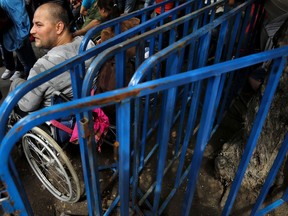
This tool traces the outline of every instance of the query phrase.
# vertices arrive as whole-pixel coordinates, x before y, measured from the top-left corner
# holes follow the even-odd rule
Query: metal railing
[[[67,112],[76,114],[89,111],[96,107],[102,107],[106,105],[117,104],[118,123],[122,129],[119,133],[119,140],[120,145],[119,156],[120,160],[119,163],[120,175],[119,180],[120,188],[121,214],[125,215],[129,210],[129,201],[133,199],[130,190],[130,165],[132,157],[137,157],[140,148],[139,144],[134,142],[129,131],[133,131],[132,126],[135,119],[132,114],[137,107],[135,101],[139,100],[143,97],[157,93],[167,94],[171,104],[177,100],[176,89],[197,82],[207,80],[207,84],[206,88],[202,114],[192,159],[187,167],[187,171],[183,172],[181,164],[187,151],[184,144],[179,155],[179,165],[177,165],[177,173],[181,173],[180,184],[175,184],[173,189],[168,197],[169,198],[178,190],[179,185],[183,184],[183,178],[187,176],[188,182],[185,197],[180,203],[179,211],[184,215],[189,215],[199,172],[199,168],[201,163],[204,150],[211,134],[216,103],[217,94],[221,75],[226,74],[267,61],[273,61],[273,65],[263,98],[248,142],[242,159],[243,163],[240,164],[238,174],[233,182],[237,186],[243,177],[238,175],[245,172],[247,166],[246,162],[251,157],[251,153],[255,147],[255,143],[264,120],[265,119],[276,88],[286,62],[288,53],[288,46],[281,48],[232,60],[155,80],[149,81],[125,88],[79,99],[63,104],[48,107],[33,113],[20,120],[6,135],[2,141],[0,150],[1,164],[0,174],[2,182],[7,184],[7,190],[9,194],[9,201],[13,203],[13,211],[17,210],[22,215],[29,215],[29,205],[24,199],[25,192],[19,183],[19,179],[11,169],[10,159],[10,155],[16,141],[34,126],[49,120],[61,117]],[[161,193],[162,181],[165,181],[164,174],[163,165],[168,162],[168,141],[167,134],[170,134],[173,116],[173,112],[169,111],[169,106],[163,106],[167,108],[162,110],[160,126],[156,134],[157,141],[149,141],[155,144],[159,141],[159,153],[157,161],[157,171],[156,183],[152,188],[154,195],[154,200],[151,205],[151,211],[153,215],[161,214],[167,202],[160,203],[159,196]],[[229,198],[223,211],[223,215],[228,215],[234,200]],[[138,184],[133,184],[132,191],[136,190],[135,199],[141,192]],[[141,205],[136,202],[132,207],[136,211]],[[237,187],[234,187],[230,190],[232,195],[237,193]],[[187,118],[187,132],[191,118]],[[276,162],[281,162],[281,154]],[[132,166],[136,169],[138,162]],[[167,100],[164,105],[169,105]],[[84,166],[84,170],[90,168]],[[143,73],[143,70],[136,73]],[[286,146],[284,141],[283,148]],[[165,55],[169,53],[161,53]],[[133,176],[133,179],[138,176]],[[138,174],[134,172],[133,175]]]
[[[67,112],[76,114],[78,122],[82,122],[79,132],[83,135],[88,125],[92,108],[116,104],[117,116],[117,140],[120,144],[119,151],[119,194],[106,212],[103,213],[99,181],[97,170],[98,164],[94,148],[89,137],[79,139],[85,180],[89,215],[108,215],[120,201],[121,215],[128,215],[131,201],[133,210],[141,214],[143,206],[154,215],[162,214],[184,180],[188,178],[187,192],[180,209],[183,215],[188,215],[191,208],[204,149],[214,129],[221,120],[223,113],[218,110],[225,109],[225,94],[231,87],[232,79],[228,80],[235,73],[241,73],[240,69],[244,69],[266,61],[274,60],[273,73],[267,85],[266,99],[263,105],[265,112],[260,113],[257,122],[260,126],[268,108],[272,98],[287,57],[287,47],[229,61],[240,56],[245,43],[244,38],[254,30],[247,25],[258,15],[250,12],[253,1],[248,1],[218,17],[215,13],[217,7],[225,5],[223,0],[190,13],[191,8],[185,11],[187,15],[158,26],[165,19],[175,13],[180,6],[187,7],[191,2],[176,7],[172,13],[167,12],[130,30],[94,48],[79,53],[79,55],[61,64],[30,80],[7,96],[1,108],[0,125],[6,125],[9,115],[19,99],[33,88],[70,69],[75,101],[49,107],[31,114],[21,120],[4,136],[5,132],[2,127],[0,134],[1,143],[0,154],[2,159],[0,172],[1,180],[7,184],[8,198],[2,203],[7,212],[19,211],[25,215],[33,214],[18,177],[12,160],[10,156],[13,146],[17,140],[33,127],[49,120],[57,118]],[[111,57],[115,57],[116,63],[117,90],[104,93],[94,96],[90,96],[92,81],[104,63]],[[243,158],[227,203],[223,211],[223,215],[229,214],[252,151],[255,147],[255,140],[259,131],[251,132],[251,140]],[[135,66],[137,70],[128,87],[124,89],[125,53],[130,47],[136,47]],[[145,171],[148,161],[157,158],[155,178],[148,189],[143,190],[139,185],[139,178]],[[165,175],[176,161],[179,163],[175,176],[175,181],[172,189],[163,200],[161,193]],[[185,157],[193,136],[196,141],[192,162],[187,164]],[[171,157],[168,158],[170,138],[168,136],[175,125],[177,131]],[[83,72],[81,63],[95,55],[97,56],[86,73],[77,73],[77,69]],[[149,59],[144,59],[144,47],[149,47]],[[168,42],[163,48],[164,34]],[[107,27],[105,23],[98,29]],[[197,130],[197,138],[192,134]],[[141,35],[136,35],[145,28]],[[154,196],[151,204],[150,196]],[[130,36],[135,36],[126,41]],[[151,141],[151,136],[156,139]]]

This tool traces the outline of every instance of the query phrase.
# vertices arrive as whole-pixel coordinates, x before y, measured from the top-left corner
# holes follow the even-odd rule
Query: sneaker
[[[17,78],[24,78],[24,76],[22,72],[20,71],[15,71],[13,75],[10,79],[10,81],[12,81]]]
[[[9,78],[13,75],[14,71],[13,71],[6,69],[3,73],[1,77],[1,79],[5,80]]]

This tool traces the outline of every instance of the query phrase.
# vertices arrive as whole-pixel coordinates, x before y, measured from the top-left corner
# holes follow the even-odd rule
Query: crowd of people
[[[48,69],[76,55],[77,55],[82,38],[88,30],[101,23],[119,16],[124,13],[131,13],[134,9],[136,0],[51,0],[0,0],[0,43],[1,47],[0,52],[0,60],[3,60],[3,65],[6,69],[2,74],[1,79],[6,80],[11,79],[10,90],[11,91],[27,80]],[[53,91],[57,90],[62,92],[72,99],[72,89],[69,71],[50,81],[36,88],[32,91],[26,94],[18,103],[19,107],[22,111],[28,112],[33,111],[51,104],[50,98]],[[45,50],[45,55],[37,59],[32,46],[32,42],[38,48]],[[81,27],[75,31],[75,21],[80,17],[85,17],[85,21]],[[131,25],[122,28],[126,30],[138,24],[140,20],[136,18]],[[88,48],[96,45],[97,41],[91,41]],[[92,61],[86,61],[87,66]],[[114,33],[110,33],[110,37]],[[106,38],[108,34],[104,34]]]
[[[10,79],[11,83],[11,91],[26,80],[31,78],[36,75],[76,55],[83,36],[92,28],[102,23],[120,16],[131,12],[135,9],[137,0],[0,0],[0,59],[5,67],[5,71],[2,74],[1,79],[6,80]],[[67,82],[67,86],[57,82],[60,80],[70,79],[68,72],[50,86],[43,84],[23,97],[19,103],[20,107],[27,111],[32,111],[42,106],[49,106],[50,96],[54,89],[67,93],[69,97],[72,97],[71,82]],[[94,45],[114,36],[113,29],[108,28],[97,34],[92,38]],[[139,24],[141,20],[135,18],[125,21],[121,25],[121,30],[125,31]],[[37,59],[32,46],[32,41],[37,48],[44,49],[48,53],[39,59]],[[143,0],[144,8],[164,0]],[[85,18],[81,26],[74,25],[79,18]],[[174,7],[173,3],[170,3],[165,6],[165,11],[169,10]],[[157,16],[161,13],[160,8],[156,8],[155,13]],[[38,13],[39,10],[47,11],[47,13]],[[235,1],[229,0],[229,3]],[[61,58],[58,56],[61,52]],[[59,14],[56,12],[57,7]]]

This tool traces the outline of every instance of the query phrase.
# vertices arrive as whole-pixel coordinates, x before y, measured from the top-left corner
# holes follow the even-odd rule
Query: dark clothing
[[[1,0],[0,3],[1,8],[3,8],[11,20],[12,20],[13,24],[9,29],[2,31],[1,37],[2,41],[1,42],[7,51],[15,51],[20,61],[24,67],[24,72],[23,77],[27,77],[30,70],[33,66],[37,59],[32,48],[29,38],[30,30],[30,20],[25,6],[24,1],[12,0]]]

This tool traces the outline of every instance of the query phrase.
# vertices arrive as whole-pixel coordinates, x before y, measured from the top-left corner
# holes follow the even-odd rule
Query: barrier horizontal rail
[[[98,46],[99,49],[94,48],[90,50],[88,50],[83,53],[81,53],[76,57],[69,60],[58,67],[55,68],[48,71],[46,75],[40,76],[36,78],[30,84],[36,85],[40,85],[41,83],[46,81],[49,80],[53,75],[53,77],[70,68],[76,67],[89,57],[91,57],[98,52],[100,53],[99,56],[101,56],[100,49],[99,47],[103,48],[105,44],[103,42],[103,46]],[[123,43],[125,47],[126,45],[128,46],[124,48],[129,48],[129,46],[134,46],[133,41],[138,40],[145,38],[149,38],[151,35],[154,36],[158,34],[160,34],[164,32],[168,29],[172,29],[172,28],[177,26],[186,22],[188,17],[192,19],[193,17],[195,18],[201,14],[208,13],[206,12],[214,11],[216,4],[214,5],[205,7],[197,12],[195,12],[185,16],[185,18],[179,19],[178,20],[162,26],[158,28],[155,30],[149,31],[149,33],[145,33],[140,36],[136,36],[135,38],[128,41],[120,44],[117,47],[118,51],[115,52],[119,55],[118,50],[123,51]],[[237,14],[237,12],[249,5],[252,1],[248,2],[250,3],[246,3],[236,9],[229,12],[229,16],[227,15],[225,18],[225,14],[214,23],[214,22],[209,23],[209,26],[203,27],[200,31],[196,31],[194,35],[197,39],[197,37],[202,34],[202,36],[209,32],[210,31],[226,21],[228,22],[229,17]],[[129,182],[129,178],[126,174],[130,172],[126,170],[124,172],[123,169],[119,176],[127,176],[120,182],[125,182],[125,186],[123,188],[122,194],[126,194],[126,196],[124,200],[122,197],[121,205],[121,209],[123,215],[127,214],[129,202],[129,198],[127,195],[127,190],[126,190],[128,186],[130,185],[126,183]],[[201,45],[201,49],[199,50],[204,51],[208,47],[209,43],[207,40],[202,40]],[[87,117],[88,120],[89,118],[89,114],[86,109],[84,113],[85,114],[80,113],[81,117],[77,117],[79,122],[82,117]],[[123,39],[130,34],[132,35],[136,32],[134,28],[134,30],[130,32],[126,31],[128,32],[121,34]],[[94,203],[94,207],[100,207],[101,203],[98,196],[98,198],[94,198],[90,200],[96,199],[94,200],[97,200],[95,205]],[[202,61],[198,60],[194,62],[197,62],[197,65],[204,66],[205,64],[205,59],[204,57]],[[164,54],[167,56],[164,56],[162,51],[159,50],[157,57],[163,55],[163,58],[168,56],[168,54]],[[97,71],[94,66],[99,63],[93,63],[95,64],[90,66],[90,71],[95,70],[93,71]],[[129,127],[126,125],[123,126],[119,125],[119,134],[121,134],[121,129]],[[143,65],[148,64],[151,60],[155,60],[153,55],[151,58],[146,61]],[[80,90],[79,86],[83,84],[76,83],[75,88],[72,89],[78,89],[79,92]],[[34,87],[30,86],[24,92],[21,90],[22,94],[24,95],[26,91],[26,92],[33,88]],[[225,25],[228,26],[228,23],[225,23],[223,28],[222,32],[223,32],[227,31],[227,27],[225,27]],[[195,65],[191,65],[185,70],[190,70],[194,69]],[[89,83],[87,86],[87,82],[84,82],[84,88],[89,89]],[[120,149],[120,152],[121,151],[127,155],[127,149]],[[154,208],[155,208],[154,211],[158,211],[158,204],[156,204]],[[113,100],[118,101],[122,99],[120,98],[115,97]],[[111,49],[103,52],[103,53],[106,52],[106,54],[112,50],[112,47]],[[178,44],[174,44],[174,51],[177,52],[175,48]],[[170,63],[169,69],[173,68],[173,64],[171,64]],[[86,97],[86,95],[90,93],[90,91],[88,91],[88,92],[85,96],[85,93],[81,96]],[[17,95],[17,96],[15,100],[16,102],[18,96],[18,101],[21,96]],[[77,80],[77,81],[74,82],[78,82],[78,79],[75,79],[75,78],[74,74],[72,79]],[[124,135],[123,135],[119,137],[124,140]],[[208,36],[204,36],[208,39],[210,38],[209,33]],[[113,39],[112,39],[115,43],[117,40],[117,38]],[[168,47],[164,52],[172,48]],[[221,55],[217,53],[219,60]],[[9,107],[13,107],[13,103],[11,103]],[[81,146],[86,145],[80,142]],[[136,65],[140,65],[140,60]],[[137,30],[141,31],[140,26]],[[217,5],[219,6],[221,2],[219,3],[218,1]],[[88,76],[84,78],[89,80]],[[25,88],[29,85],[29,81],[26,86]],[[97,208],[100,212],[101,208]],[[196,53],[199,54],[203,54],[200,52]],[[181,47],[180,42],[179,43],[179,47]],[[87,170],[88,169],[88,165],[86,165]],[[98,194],[95,191],[94,192],[94,194]],[[20,93],[20,90],[17,94],[21,94]],[[126,162],[123,165],[122,167],[124,167]],[[148,22],[145,24],[148,26]],[[155,54],[152,51],[151,54]],[[8,98],[6,102],[10,100]],[[219,49],[218,49],[220,54],[220,48]],[[233,37],[231,38],[235,37],[237,36],[231,36]],[[171,43],[175,41],[170,41]],[[56,73],[56,70],[60,70],[58,71]],[[223,36],[221,39],[223,40]],[[171,63],[175,62],[171,61]],[[11,96],[12,98],[15,96]],[[120,163],[122,162],[124,161],[120,161]],[[94,76],[95,74],[91,75]],[[220,44],[223,45],[223,43]],[[97,66],[100,67],[100,65]],[[74,94],[77,95],[77,93]],[[151,34],[150,36],[148,35]],[[114,46],[113,49],[115,48]],[[105,58],[103,61],[104,62]],[[159,201],[155,202],[156,203]]]
[[[177,45],[175,35],[175,28],[184,25],[184,28],[182,37],[192,38],[194,37],[198,39],[195,35],[199,35],[201,36],[215,28],[225,21],[228,21],[232,17],[238,14],[242,15],[244,9],[252,4],[252,0],[224,14],[218,18],[212,13],[210,17],[206,17],[211,11],[211,7],[215,5],[207,6],[195,12],[193,12],[159,27],[157,29],[153,29],[138,36],[136,36],[127,41],[107,49],[98,55],[92,63],[88,70],[84,79],[82,93],[82,98],[90,94],[90,90],[94,79],[97,75],[104,63],[112,57],[116,58],[116,81],[117,88],[123,87],[125,82],[124,78],[125,70],[123,58],[125,60],[125,51],[132,47],[136,47],[136,54],[135,65],[136,69],[144,60],[143,53],[145,42],[151,50],[157,42],[157,37],[168,31],[171,37],[166,39],[174,50]],[[130,180],[128,179],[122,179],[120,187],[120,192],[123,188],[123,194],[127,194],[127,190]],[[122,196],[121,201],[120,199],[121,204],[120,208],[127,211],[129,203],[129,200],[127,196]],[[199,53],[203,52],[203,57],[207,53],[209,40],[201,39],[206,46],[207,47],[201,46]],[[193,67],[197,68],[198,65],[203,66],[205,65],[206,57],[198,61]],[[119,167],[119,179],[123,176],[128,176],[123,173],[122,167],[127,167],[127,164]],[[171,60],[166,68],[176,68],[170,63],[174,60]],[[121,131],[123,127],[117,124],[117,132]],[[89,113],[84,113],[83,117],[90,119]],[[89,146],[86,140],[82,139],[84,146]],[[203,26],[205,19],[209,20],[209,24]],[[141,155],[142,161],[144,160],[144,151]],[[157,50],[157,54],[162,52],[161,50]],[[98,169],[95,167],[90,168],[93,170]],[[198,20],[204,20],[203,24]],[[187,36],[191,31],[193,32],[191,35]],[[188,26],[192,29],[188,31]],[[186,44],[182,44],[182,49]],[[100,184],[95,181],[95,185]],[[142,121],[148,121],[148,118]],[[171,71],[167,70],[167,74]],[[115,122],[119,122],[118,118]],[[98,194],[95,190],[94,194]],[[178,40],[181,41],[181,36]],[[151,54],[154,54],[153,49]],[[239,20],[241,16],[238,15]],[[149,62],[150,58],[146,60]],[[248,17],[247,13],[245,17]],[[189,69],[192,69],[191,65]],[[126,153],[124,157],[127,157]],[[99,186],[95,187],[99,189]],[[93,154],[91,157],[94,158]],[[122,214],[127,214],[127,212]],[[121,163],[120,159],[119,163]]]
[[[29,80],[22,85],[17,88],[13,93],[8,94],[1,106],[1,111],[0,118],[2,122],[7,122],[3,125],[7,125],[9,115],[17,103],[26,93],[30,91],[34,88],[70,69],[70,73],[72,81],[72,87],[74,98],[78,98],[80,94],[82,85],[82,80],[85,74],[85,71],[81,64],[86,60],[93,57],[108,47],[118,43],[135,34],[145,31],[145,29],[154,27],[172,14],[182,11],[188,11],[187,8],[194,9],[196,4],[202,1],[194,1],[186,2],[178,7],[176,7],[167,13],[162,13],[161,15],[141,24],[134,29],[131,29],[107,41],[87,51],[82,52],[78,55],[48,70],[44,73],[42,73],[32,79]],[[118,20],[99,25],[95,31],[97,31],[116,23],[118,21],[127,19],[135,15],[140,15],[143,11],[143,15],[149,11],[151,11],[158,6],[164,7],[166,3],[172,2],[174,1],[167,1],[136,12],[130,15],[120,17]],[[0,137],[3,138],[6,129],[2,128],[0,130]],[[89,189],[89,184],[87,181],[86,185],[87,189],[87,197],[90,194]],[[80,143],[82,155],[86,155],[84,150],[81,148],[86,148]],[[88,164],[88,160],[83,157],[83,163]],[[89,209],[99,209],[101,208],[91,207],[89,203]],[[85,47],[85,39],[83,43],[83,47]],[[178,5],[177,1],[175,1],[175,5]],[[220,3],[218,3],[213,6],[220,5]],[[86,38],[87,39],[90,33],[89,33]],[[81,117],[77,117],[78,119]]]
[[[29,211],[26,209],[29,209],[28,203],[22,200],[24,198],[20,194],[25,194],[24,189],[17,183],[19,180],[11,171],[9,163],[11,152],[17,140],[19,139],[34,126],[49,120],[63,116],[67,112],[75,114],[91,110],[94,108],[117,103],[119,105],[118,109],[120,109],[132,100],[136,98],[177,87],[178,86],[189,84],[189,83],[209,78],[218,77],[223,74],[266,61],[279,58],[286,58],[288,54],[288,46],[281,48],[240,58],[233,60],[201,68],[187,72],[138,84],[138,85],[112,91],[93,96],[83,98],[60,105],[56,105],[52,107],[48,107],[30,114],[18,122],[6,135],[2,141],[0,150],[1,164],[0,174],[2,182],[7,184],[7,190],[9,194],[9,202],[14,203],[13,210],[20,212],[20,215],[28,215]],[[127,113],[120,112],[122,119],[126,120],[121,122],[130,128],[131,123],[127,117]],[[129,138],[128,138],[122,134],[122,139],[125,140],[125,143],[129,144]]]

